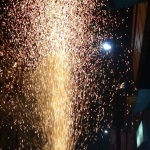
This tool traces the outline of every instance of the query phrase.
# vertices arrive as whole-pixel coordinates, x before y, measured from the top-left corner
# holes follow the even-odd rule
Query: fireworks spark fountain
[[[23,1],[10,1],[7,5],[3,3],[4,12],[2,29],[7,32],[2,32],[6,42],[12,50],[16,50],[20,52],[17,55],[18,59],[14,63],[16,67],[25,64],[28,69],[24,72],[22,85],[23,85],[22,93],[24,93],[26,101],[25,104],[18,105],[23,113],[20,113],[21,116],[17,118],[15,122],[23,126],[24,133],[29,131],[25,129],[25,125],[24,121],[20,122],[24,115],[26,119],[28,119],[33,128],[36,128],[35,133],[42,129],[45,134],[47,141],[43,148],[44,149],[63,150],[72,149],[74,145],[73,143],[77,138],[79,134],[77,130],[73,137],[73,124],[74,122],[72,117],[73,109],[71,106],[77,102],[72,101],[77,93],[76,89],[78,85],[76,83],[78,79],[76,79],[78,71],[77,71],[82,65],[87,44],[93,41],[92,36],[88,30],[91,20],[91,12],[94,8],[94,4],[92,0],[80,2],[76,1],[66,1],[62,0],[56,1],[51,0],[43,1]],[[40,116],[40,122],[35,119],[29,119],[29,115],[26,111],[31,105],[34,109],[30,109],[33,113],[29,114]],[[38,53],[41,59],[40,61],[36,60]],[[12,111],[15,115],[16,106]],[[22,103],[20,98],[17,103]],[[32,100],[36,98],[36,103]],[[20,147],[24,147],[24,142]],[[11,25],[7,23],[11,21]],[[31,71],[33,67],[35,71]],[[23,138],[21,141],[25,141]]]
[[[73,72],[74,72],[73,68],[78,64],[76,63],[81,62],[77,65],[81,65],[84,61],[79,59],[79,53],[84,56],[84,51],[86,44],[87,36],[92,36],[91,34],[87,35],[88,24],[89,24],[91,19],[90,12],[93,7],[92,3],[88,2],[80,3],[76,1],[57,1],[55,4],[52,0],[44,4],[44,13],[39,13],[42,14],[40,21],[42,28],[37,30],[38,35],[42,32],[45,41],[41,40],[43,36],[38,36],[38,47],[42,47],[41,52],[45,50],[52,55],[49,59],[52,61],[52,68],[42,71],[43,73],[50,72],[50,76],[46,75],[44,79],[41,75],[37,76],[42,79],[42,86],[48,85],[50,86],[45,88],[51,90],[46,92],[41,92],[39,96],[39,106],[43,105],[45,107],[40,110],[46,113],[43,114],[43,120],[45,125],[47,136],[50,136],[49,141],[49,146],[45,148],[47,149],[50,147],[55,150],[62,149],[60,150],[72,149],[73,145],[71,138],[73,130],[72,128],[73,121],[70,115],[74,112],[71,107],[71,103],[75,103],[72,100],[74,91],[76,87],[73,87],[75,81],[74,79]],[[50,124],[46,123],[49,118],[52,123],[50,130],[51,134],[48,132],[49,128],[47,128]],[[35,30],[37,20],[33,18],[33,27]],[[45,78],[46,78],[52,81],[48,84],[44,82]],[[48,104],[46,103],[50,103],[51,109],[47,108],[44,104]],[[45,98],[46,93],[51,93],[51,95],[47,94],[47,98]],[[74,141],[78,138],[74,135]],[[45,64],[47,67],[48,63],[46,60]],[[89,3],[91,3],[90,8],[88,8]],[[48,98],[48,102],[44,101]],[[43,102],[41,104],[41,98]]]
[[[104,107],[106,103],[102,94],[108,93],[107,89],[111,87],[109,94],[113,97],[105,98],[110,100],[107,105],[111,106],[112,104],[115,86],[115,82],[113,79],[113,61],[109,52],[104,55],[99,50],[99,41],[112,36],[112,30],[116,23],[115,17],[112,19],[107,11],[102,9],[105,5],[103,1],[99,2],[96,0],[85,0],[81,1],[75,0],[21,0],[10,0],[3,2],[1,7],[3,12],[2,15],[2,25],[0,31],[1,37],[4,39],[0,47],[0,53],[2,68],[0,74],[4,86],[0,87],[4,100],[0,105],[1,110],[13,118],[10,124],[10,128],[20,132],[18,139],[18,148],[25,149],[62,150],[83,149],[87,149],[87,141],[96,140],[97,132],[103,128],[100,123],[104,119],[105,113]],[[107,78],[107,73],[110,69],[111,78]],[[108,63],[106,57],[110,58]],[[3,122],[0,125],[5,126]]]
[[[47,1],[41,8],[41,3],[38,2],[38,6],[40,4],[41,15],[39,19],[34,18],[35,13],[31,20],[33,28],[35,29],[37,28],[36,32],[37,36],[37,47],[41,49],[41,55],[45,54],[49,56],[44,63],[38,70],[38,66],[35,73],[42,72],[36,77],[40,80],[39,88],[34,90],[39,91],[36,94],[38,100],[39,108],[41,108],[40,113],[41,111],[45,131],[48,138],[48,143],[45,147],[46,150],[50,147],[55,150],[64,150],[69,149],[73,146],[71,138],[71,134],[73,131],[72,127],[73,122],[71,116],[72,110],[71,106],[73,93],[71,94],[73,87],[70,86],[74,83],[74,78],[71,74],[73,67],[77,63],[73,62],[77,58],[77,62],[80,60],[76,56],[76,51],[82,50],[77,48],[77,46],[84,48],[83,45],[85,41],[85,29],[87,28],[87,24],[85,22],[84,14],[90,10],[86,10],[81,9],[77,1],[73,2],[63,1],[59,1],[55,3],[52,1]],[[39,28],[40,23],[43,27]],[[44,66],[48,66],[48,70],[46,67],[46,70]],[[77,11],[77,7],[79,7],[78,13]],[[42,91],[42,86],[44,88]]]

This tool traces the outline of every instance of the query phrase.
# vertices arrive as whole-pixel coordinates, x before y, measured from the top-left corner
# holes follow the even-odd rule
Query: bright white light
[[[136,133],[137,147],[137,148],[142,144],[143,140],[143,126],[142,122],[141,122]]]
[[[106,50],[110,50],[111,49],[111,45],[110,47],[109,42],[108,44],[107,42],[103,44],[103,49]]]
[[[107,130],[103,130],[105,131],[103,132],[107,134],[109,132]]]

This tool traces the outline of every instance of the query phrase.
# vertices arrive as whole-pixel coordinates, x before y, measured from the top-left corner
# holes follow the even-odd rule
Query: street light
[[[108,130],[104,130],[104,133],[107,134],[108,134]]]
[[[111,50],[112,47],[111,46],[108,42],[104,42],[102,46],[105,51],[107,51]]]

